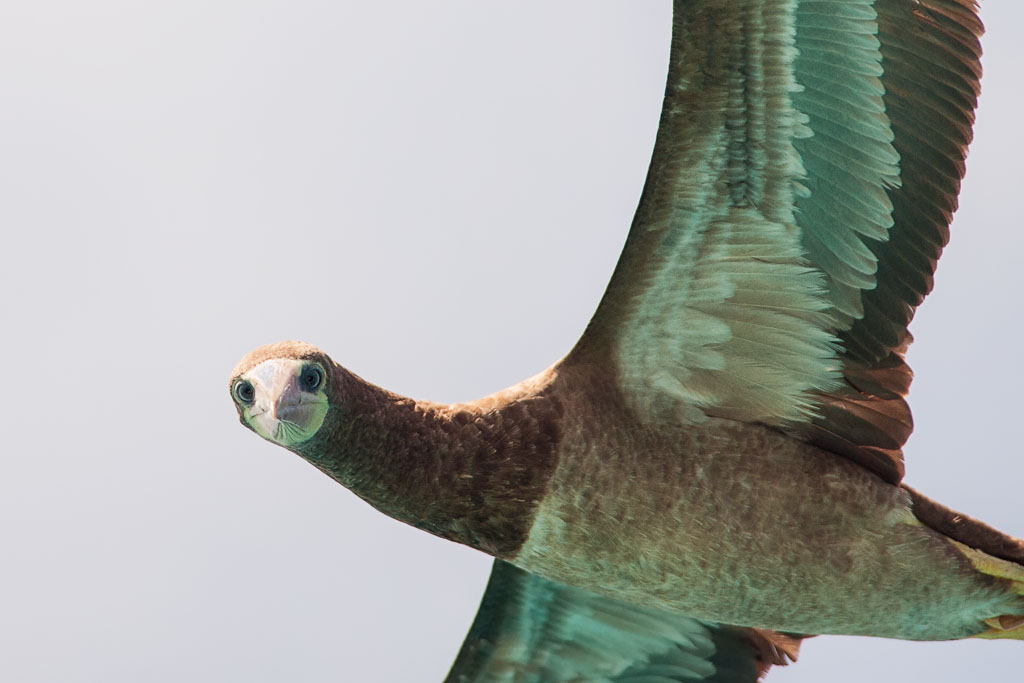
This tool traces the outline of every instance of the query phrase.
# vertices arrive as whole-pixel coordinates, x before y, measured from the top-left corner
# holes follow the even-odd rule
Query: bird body
[[[714,417],[690,426],[652,425],[633,415],[593,366],[566,361],[521,384],[475,402],[450,405],[416,401],[387,392],[347,372],[315,348],[298,342],[262,348],[235,371],[239,377],[268,364],[260,358],[313,359],[329,367],[331,411],[318,435],[294,449],[307,460],[388,515],[439,536],[474,547],[539,576],[628,602],[717,622],[795,633],[872,635],[908,639],[948,639],[974,636],[985,629],[984,618],[1024,612],[1024,600],[1001,581],[977,571],[946,537],[915,518],[910,493],[842,457],[790,437],[777,430]]]
[[[928,292],[956,202],[978,91],[981,26],[972,0],[676,0],[666,96],[651,166],[626,245],[595,315],[574,350],[547,371],[506,390],[471,403],[448,405],[403,398],[365,382],[313,346],[291,341],[257,349],[236,366],[230,385],[242,423],[298,454],[384,513],[437,535],[476,548],[497,558],[482,607],[448,679],[453,683],[538,683],[569,680],[752,682],[770,666],[794,657],[800,635],[840,633],[911,639],[1024,638],[1024,543],[946,508],[905,486],[902,447],[913,427],[905,398],[913,375],[904,361],[913,311]]]
[[[1024,613],[1024,600],[975,570],[944,538],[915,518],[908,491],[885,482],[846,459],[764,427],[750,428],[716,417],[696,426],[656,429],[635,419],[620,420],[603,411],[578,424],[604,423],[608,430],[595,440],[585,429],[568,429],[558,463],[524,545],[511,561],[530,572],[627,601],[691,615],[703,620],[798,633],[838,633],[912,639],[949,639],[976,635],[982,620],[995,614]]]

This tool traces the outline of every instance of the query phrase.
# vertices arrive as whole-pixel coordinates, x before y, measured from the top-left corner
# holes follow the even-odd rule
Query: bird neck
[[[475,403],[448,405],[417,401],[387,392],[348,373],[339,392],[345,399],[334,401],[321,433],[296,452],[385,514],[436,535],[503,558],[513,557],[523,543],[554,468],[561,423],[559,401],[529,382]]]

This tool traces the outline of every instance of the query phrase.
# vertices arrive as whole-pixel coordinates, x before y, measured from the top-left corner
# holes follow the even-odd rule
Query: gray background
[[[238,426],[225,383],[237,358],[256,345],[289,337],[315,342],[353,370],[393,391],[444,401],[470,399],[510,384],[552,363],[571,346],[592,312],[616,260],[644,177],[660,106],[669,36],[670,2],[359,2],[52,1],[3,3],[0,16],[0,223],[3,227],[0,513],[0,681],[439,681],[472,619],[489,567],[487,557],[389,521],[291,454],[263,442]],[[942,261],[936,294],[919,313],[910,360],[919,374],[912,395],[918,429],[908,448],[909,481],[934,496],[1021,536],[1024,465],[1018,446],[1021,368],[1017,362],[1021,178],[1021,3],[989,0],[985,92],[952,247]],[[1019,681],[1024,648],[1018,643],[967,642],[923,644],[831,637],[807,642],[801,665],[772,673],[770,681]]]

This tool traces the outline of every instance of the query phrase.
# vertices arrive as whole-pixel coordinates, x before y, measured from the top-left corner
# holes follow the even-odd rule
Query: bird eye
[[[255,391],[253,385],[249,382],[245,380],[239,380],[234,386],[233,393],[238,401],[245,404],[250,404],[254,401],[255,395]]]
[[[303,370],[300,376],[300,383],[302,388],[308,391],[316,391],[321,385],[324,378],[324,373],[322,369],[314,365],[308,365]]]

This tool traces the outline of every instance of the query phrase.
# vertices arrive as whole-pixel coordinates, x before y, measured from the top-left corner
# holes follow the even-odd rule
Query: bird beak
[[[286,380],[283,384],[279,384],[274,387],[275,390],[269,398],[270,408],[270,417],[276,420],[288,419],[289,413],[293,412],[293,408],[301,403],[301,392],[298,387],[294,374],[291,378]]]
[[[271,419],[276,420],[281,407],[287,399],[298,391],[294,381],[296,374],[296,369],[293,363],[275,360],[262,363],[251,372],[251,379],[257,389],[257,397],[253,407],[253,415],[267,414]]]

